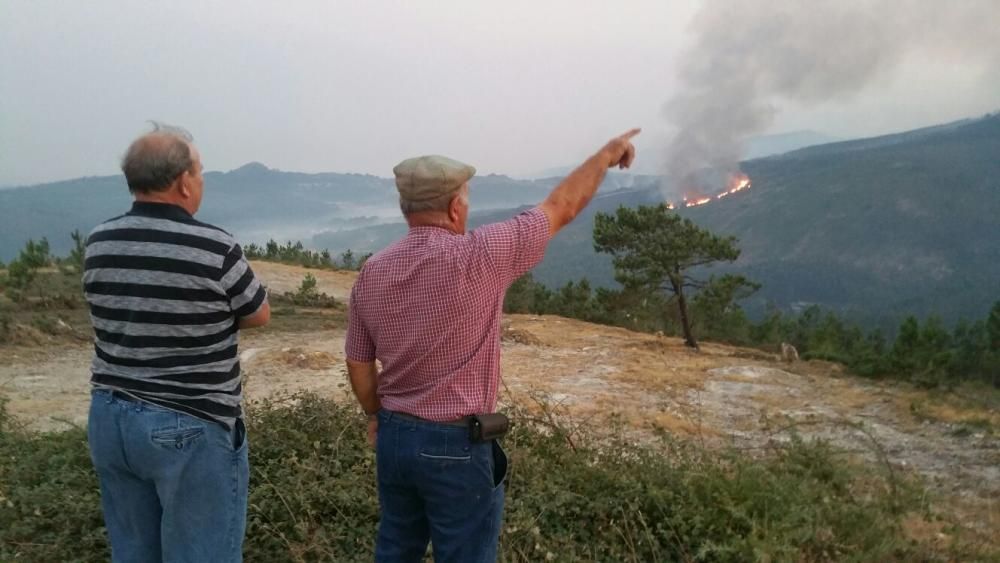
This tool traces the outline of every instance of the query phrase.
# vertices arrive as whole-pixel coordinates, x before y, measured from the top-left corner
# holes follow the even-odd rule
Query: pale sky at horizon
[[[469,162],[483,173],[523,174],[576,163],[614,134],[640,125],[638,170],[657,171],[669,129],[661,108],[679,86],[675,76],[679,54],[690,39],[685,30],[702,0],[596,2],[580,0],[488,3],[448,0],[421,3],[374,0],[367,2],[172,2],[0,0],[0,187],[118,172],[118,159],[132,139],[148,129],[146,120],[155,119],[186,127],[194,134],[207,170],[229,170],[253,160],[281,170],[355,172],[390,176],[393,164],[416,154],[441,153]],[[769,133],[809,129],[845,138],[899,131],[1000,110],[1000,73],[944,57],[911,60],[851,98],[807,107],[775,101],[779,114]]]

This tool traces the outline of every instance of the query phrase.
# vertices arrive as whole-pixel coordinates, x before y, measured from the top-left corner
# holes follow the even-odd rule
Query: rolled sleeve
[[[521,213],[506,221],[483,226],[473,231],[475,243],[482,253],[486,255],[503,283],[508,286],[543,260],[550,233],[550,227],[547,215],[537,207]]]
[[[348,360],[359,362],[371,362],[376,359],[374,342],[363,320],[361,313],[360,301],[358,297],[358,287],[357,282],[352,289],[349,306],[349,319],[345,344],[345,355]]]
[[[251,316],[259,310],[267,300],[266,289],[253,272],[240,247],[237,243],[227,255],[223,265],[220,283],[230,302],[230,308],[238,319]]]

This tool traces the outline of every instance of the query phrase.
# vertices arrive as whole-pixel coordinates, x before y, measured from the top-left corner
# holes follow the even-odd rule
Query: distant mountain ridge
[[[891,135],[814,146],[742,163],[753,182],[751,189],[700,207],[677,211],[715,232],[738,236],[743,255],[731,268],[764,284],[747,306],[759,313],[772,306],[787,310],[815,303],[873,323],[893,322],[900,314],[939,314],[947,320],[981,317],[1000,292],[1000,113]],[[206,173],[206,197],[198,217],[228,229],[242,241],[299,240],[317,249],[377,251],[406,232],[399,216],[393,179],[360,174],[310,174],[273,170],[258,162],[231,171]],[[27,188],[0,190],[0,260],[10,260],[27,239],[47,236],[57,254],[68,251],[70,230],[89,231],[94,225],[127,209],[131,200],[121,176],[83,178]],[[592,251],[593,214],[620,206],[662,203],[659,177],[611,173],[591,206],[550,244],[546,259],[535,272],[539,279],[553,286],[585,277],[600,285],[614,284],[609,258]],[[516,180],[499,174],[475,177],[472,186],[472,225],[507,218],[518,208],[540,202],[560,179]]]
[[[354,227],[361,221],[373,224],[399,220],[396,190],[393,179],[361,174],[287,172],[271,169],[258,162],[252,162],[228,172],[205,172],[205,197],[197,218],[229,230],[242,240],[297,239],[307,241],[318,232]],[[0,260],[10,261],[29,238],[48,237],[55,253],[65,253],[70,247],[69,233],[75,229],[86,232],[102,221],[127,211],[131,198],[123,177],[116,175],[81,178],[33,186],[0,190]],[[522,181],[499,175],[484,175],[471,181],[472,198],[478,209],[507,208],[542,199],[557,180]]]
[[[739,271],[764,285],[747,306],[759,315],[771,306],[790,311],[816,303],[872,325],[893,326],[903,314],[939,315],[947,321],[980,317],[1000,295],[1000,113],[988,116],[897,134],[806,148],[780,155],[743,162],[743,168],[754,182],[751,189],[703,206],[676,211],[713,231],[738,236],[743,256],[732,266],[717,271]],[[585,276],[599,285],[614,285],[610,257],[593,252],[592,234],[594,213],[624,206],[662,203],[657,179],[648,176],[628,189],[599,196],[582,215],[551,242],[544,262],[534,271],[538,278],[553,287]],[[371,229],[316,236],[317,246],[349,245],[377,249],[405,232]],[[482,213],[472,218],[474,224],[503,219],[511,211]]]

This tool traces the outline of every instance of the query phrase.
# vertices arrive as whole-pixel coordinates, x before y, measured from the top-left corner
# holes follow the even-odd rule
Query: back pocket
[[[443,461],[466,462],[471,459],[471,455],[439,455],[422,452],[418,453],[422,458],[430,460]]]
[[[162,447],[170,449],[181,450],[190,449],[199,439],[205,432],[204,427],[198,426],[192,427],[174,428],[154,431],[151,437],[153,443]]]
[[[439,432],[428,435],[426,441],[418,450],[418,456],[422,459],[439,462],[466,463],[472,459],[472,453],[467,437],[451,432]]]

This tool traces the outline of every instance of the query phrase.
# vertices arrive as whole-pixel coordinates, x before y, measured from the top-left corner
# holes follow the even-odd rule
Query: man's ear
[[[459,193],[452,198],[449,203],[448,210],[448,215],[450,220],[455,223],[459,223],[461,216],[460,210],[461,194],[459,190]]]
[[[189,198],[192,194],[191,183],[191,175],[189,171],[184,171],[177,179],[179,193],[185,198]]]

